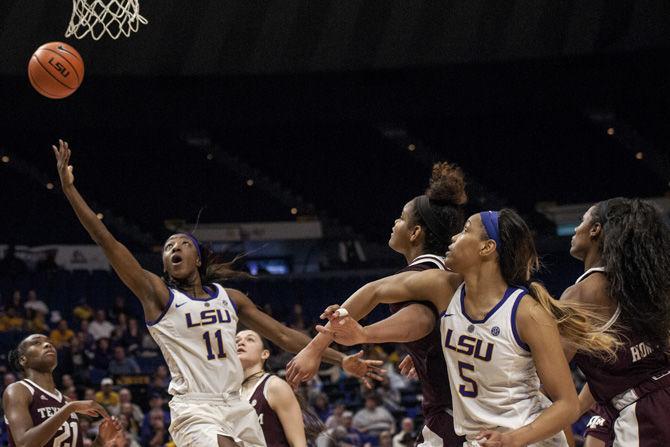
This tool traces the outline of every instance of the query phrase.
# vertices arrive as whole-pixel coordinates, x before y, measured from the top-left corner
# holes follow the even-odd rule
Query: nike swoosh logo
[[[453,316],[455,314],[451,313],[446,313],[442,315],[443,319],[445,317]]]
[[[184,303],[179,303],[174,306],[177,308],[178,308],[182,306],[188,302],[182,302]]]
[[[66,48],[61,45],[60,46],[59,44],[58,49],[61,51],[65,52],[74,56],[74,54],[73,54],[66,49]]]

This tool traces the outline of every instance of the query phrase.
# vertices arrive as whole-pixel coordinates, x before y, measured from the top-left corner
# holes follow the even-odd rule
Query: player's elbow
[[[579,400],[576,393],[570,393],[570,395],[565,397],[561,399],[564,409],[565,413],[565,417],[567,424],[571,424],[578,420],[581,415],[580,412],[580,405]]]

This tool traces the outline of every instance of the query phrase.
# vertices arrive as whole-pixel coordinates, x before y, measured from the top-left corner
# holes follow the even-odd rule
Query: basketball
[[[46,97],[54,99],[64,98],[74,93],[81,84],[84,74],[84,65],[81,55],[71,46],[62,42],[49,42],[39,47],[31,56],[28,67],[28,75],[32,86],[37,92]]]

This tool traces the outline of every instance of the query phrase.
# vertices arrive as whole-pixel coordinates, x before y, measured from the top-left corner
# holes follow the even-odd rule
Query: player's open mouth
[[[245,353],[246,351],[242,348],[238,348],[237,351],[238,355],[240,353]]]
[[[171,261],[173,265],[176,265],[182,262],[182,258],[179,254],[175,254],[171,257]]]

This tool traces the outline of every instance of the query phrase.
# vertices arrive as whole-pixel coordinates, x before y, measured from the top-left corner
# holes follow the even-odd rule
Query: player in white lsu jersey
[[[59,140],[59,147],[53,147],[63,191],[80,221],[91,237],[103,250],[108,260],[123,282],[140,300],[150,332],[158,344],[167,362],[172,378],[168,391],[174,396],[170,403],[172,422],[169,430],[178,447],[225,446],[265,446],[265,441],[253,407],[239,395],[244,371],[236,354],[235,338],[238,319],[245,325],[289,352],[299,352],[310,340],[308,336],[286,327],[259,310],[247,296],[236,290],[223,288],[219,283],[236,275],[226,264],[217,263],[211,253],[191,235],[183,233],[172,235],[165,243],[162,254],[164,273],[163,278],[143,269],[127,248],[117,241],[83,199],[75,187],[72,167],[69,163],[71,152],[66,142]],[[324,359],[335,364],[341,364],[345,370],[358,377],[364,377],[382,362],[363,361],[357,356],[344,357],[341,353],[331,350]]]
[[[540,284],[531,280],[531,274],[539,264],[531,232],[523,220],[514,211],[505,209],[499,212],[488,211],[473,215],[466,222],[462,231],[453,237],[445,263],[452,273],[439,270],[399,274],[365,285],[343,304],[350,314],[358,315],[378,302],[394,302],[420,299],[432,302],[441,313],[441,341],[449,375],[453,404],[455,433],[468,438],[469,445],[502,447],[531,446],[568,446],[561,429],[578,418],[579,404],[559,335],[578,349],[595,353],[595,345],[610,351],[616,346],[612,338],[597,331],[597,322],[591,325],[575,310],[568,311],[564,306],[553,300]],[[330,327],[334,332],[352,330],[346,320],[343,325],[340,317],[332,316]],[[540,394],[540,379],[549,397],[553,398],[553,403]],[[599,344],[582,344],[596,339]]]

